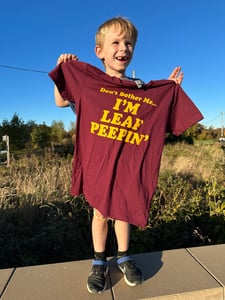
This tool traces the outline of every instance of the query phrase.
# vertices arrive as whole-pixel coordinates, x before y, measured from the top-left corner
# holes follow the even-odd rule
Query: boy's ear
[[[95,48],[95,52],[96,56],[100,59],[103,59],[102,50],[100,46],[98,45],[96,45]]]

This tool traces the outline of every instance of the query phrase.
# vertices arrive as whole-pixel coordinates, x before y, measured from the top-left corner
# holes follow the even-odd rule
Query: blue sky
[[[47,74],[51,70],[55,67],[57,57],[62,53],[76,53],[80,60],[90,63],[102,69],[102,65],[94,55],[94,37],[98,26],[106,20],[115,16],[123,16],[129,18],[136,26],[139,32],[139,36],[133,60],[127,71],[127,75],[131,75],[133,69],[137,76],[147,82],[153,79],[163,79],[167,77],[175,66],[180,65],[184,72],[184,80],[182,86],[204,115],[204,120],[200,123],[207,126],[221,127],[222,114],[225,110],[225,0],[208,1],[202,0],[147,0],[137,1],[129,0],[98,1],[90,0],[82,1],[66,0],[62,1],[54,0],[39,1],[29,0],[0,0],[0,124],[5,119],[10,121],[14,113],[18,114],[25,122],[32,120],[39,124],[45,123],[50,126],[53,121],[64,121],[66,130],[75,117],[69,108],[59,108],[55,106],[53,95],[53,84]],[[45,73],[18,70],[13,68],[18,68],[41,71]]]

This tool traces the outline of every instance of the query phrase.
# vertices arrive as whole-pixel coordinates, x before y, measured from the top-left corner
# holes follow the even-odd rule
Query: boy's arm
[[[57,86],[55,84],[54,88],[54,92],[55,104],[60,107],[66,107],[70,105],[70,102],[62,97],[58,90]],[[72,54],[61,54],[58,59],[57,61],[57,65],[63,63],[64,63],[71,60],[78,60],[78,57],[76,55]]]
[[[60,107],[65,107],[69,106],[69,101],[63,98],[59,92],[57,87],[55,84],[54,88],[54,92],[55,104]]]

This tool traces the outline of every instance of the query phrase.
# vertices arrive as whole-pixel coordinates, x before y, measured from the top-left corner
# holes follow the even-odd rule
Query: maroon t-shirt
[[[147,84],[111,77],[99,69],[89,64],[76,61],[71,61],[57,66],[49,75],[57,86],[63,98],[75,103],[77,116],[75,149],[72,176],[72,186],[71,191],[73,195],[84,194],[91,206],[99,210],[104,216],[128,222],[143,227],[147,224],[150,203],[157,184],[160,163],[166,132],[170,132],[176,135],[180,135],[184,131],[203,118],[200,112],[178,84],[170,80],[151,81]]]

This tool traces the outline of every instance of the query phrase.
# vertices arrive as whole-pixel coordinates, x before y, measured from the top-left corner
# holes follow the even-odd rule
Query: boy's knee
[[[96,219],[105,221],[106,220],[108,219],[102,215],[98,210],[94,208],[93,211],[93,215]]]

